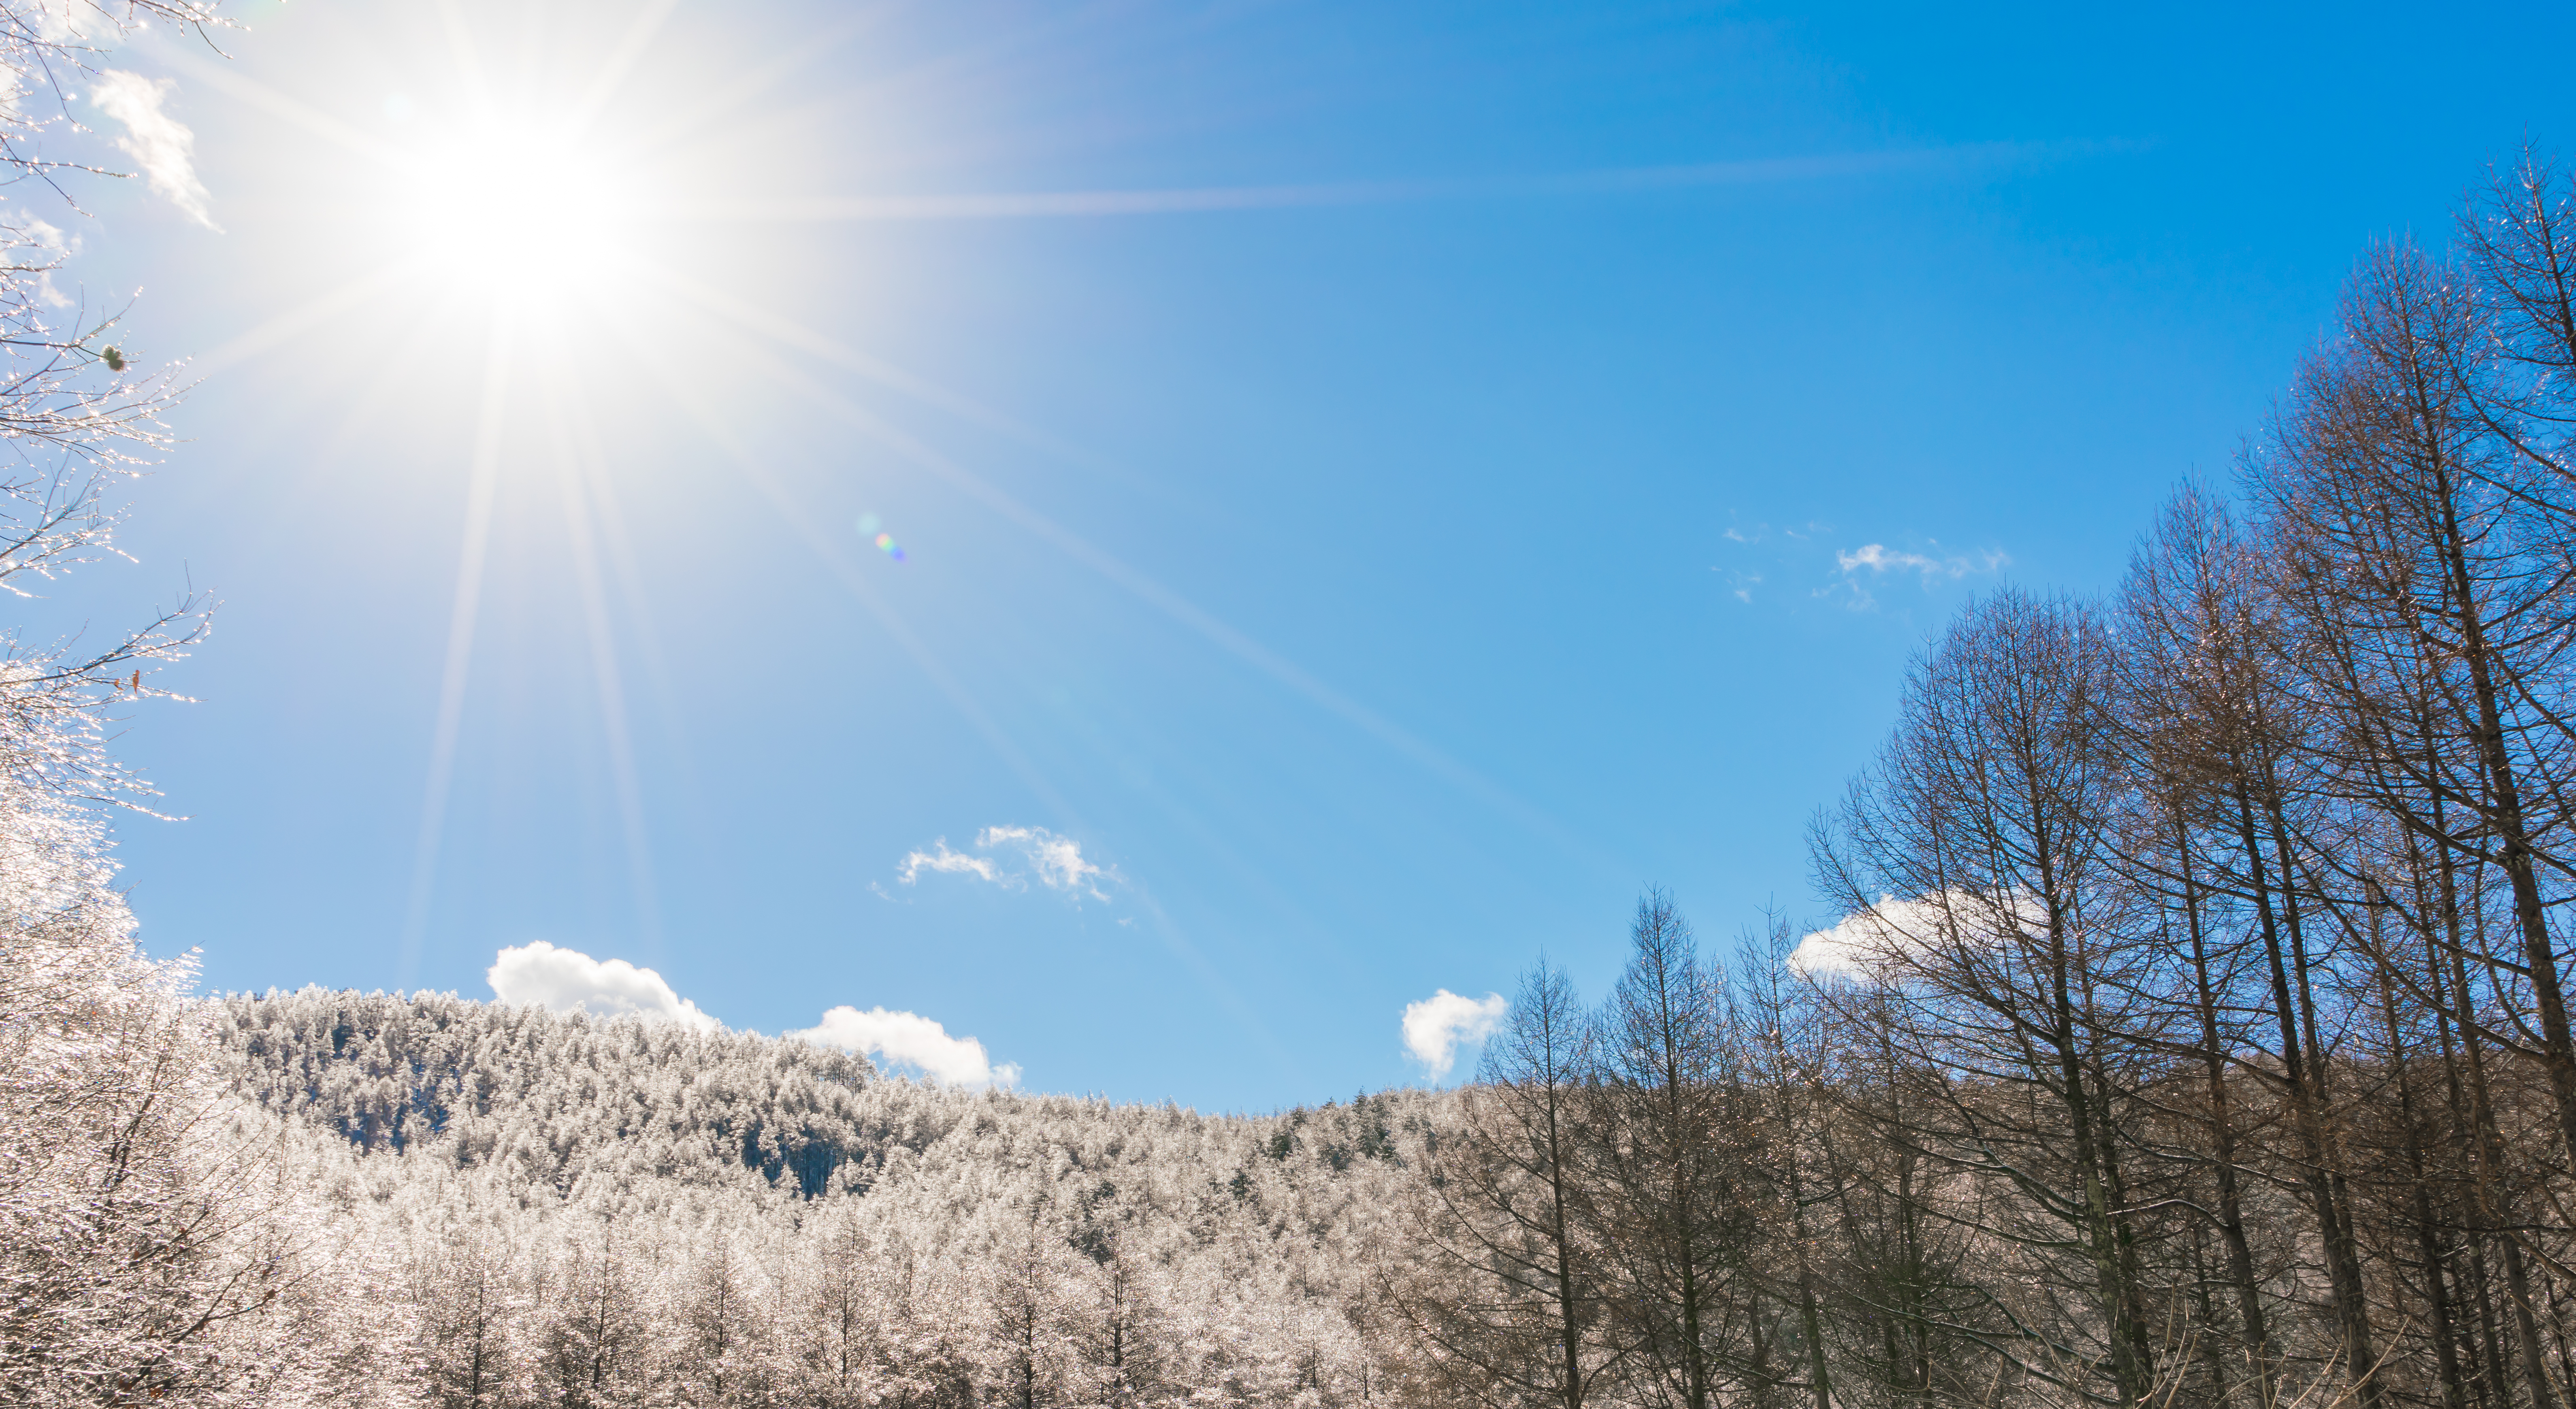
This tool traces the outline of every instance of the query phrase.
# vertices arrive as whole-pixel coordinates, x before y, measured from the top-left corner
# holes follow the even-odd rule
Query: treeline
[[[2176,492],[2105,600],[2000,591],[1966,608],[1912,664],[1889,742],[1812,834],[1819,885],[1851,919],[1792,948],[1784,935],[1731,983],[1701,962],[1665,902],[1640,911],[1634,961],[1602,1012],[1586,1013],[1553,970],[1532,975],[1436,1169],[1435,1257],[1406,1299],[1458,1394],[1490,1403],[1709,1405],[2395,1403],[2504,1409],[2576,1403],[2575,1064],[2562,967],[2576,856],[2576,188],[2533,158],[2476,194],[2447,253],[2399,239],[2372,248],[2227,497],[2199,485]]]

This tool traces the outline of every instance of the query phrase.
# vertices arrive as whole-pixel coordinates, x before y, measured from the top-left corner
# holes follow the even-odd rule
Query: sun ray
[[[438,853],[454,766],[497,485],[503,419],[507,405],[515,329],[507,319],[495,319],[487,352],[470,475],[462,544],[410,895],[397,964],[398,985],[413,981],[426,931]]]
[[[576,375],[565,375],[548,401],[548,421],[555,454],[555,476],[585,624],[593,677],[620,815],[639,921],[647,953],[658,960],[663,954],[663,934],[650,840],[610,613],[597,557],[587,486],[600,453]]]
[[[479,105],[489,103],[489,90],[480,58],[460,7],[454,0],[438,0],[437,9],[452,60],[471,100]]]
[[[635,141],[644,147],[660,146],[681,135],[703,129],[712,119],[730,112],[770,91],[783,79],[804,68],[832,57],[847,43],[903,7],[879,3],[788,48],[784,56],[740,74],[729,81],[711,84],[695,101],[676,105],[659,114],[658,120],[635,130]]]
[[[1184,969],[1212,995],[1236,1025],[1276,1063],[1278,1070],[1296,1084],[1306,1084],[1306,1072],[1290,1047],[1279,1039],[1252,1003],[1209,962],[1144,884],[1130,880],[1125,892],[1142,907],[1163,944]]]
[[[676,7],[678,0],[648,0],[632,21],[568,115],[567,126],[576,135],[584,132],[611,98],[668,21]]]
[[[1238,659],[1363,732],[1470,797],[1505,814],[1564,852],[1598,868],[1616,864],[1548,815],[1471,768],[1320,680],[1174,591],[1042,515],[930,447],[812,380],[791,364],[753,344],[745,354],[764,363],[764,374],[882,445],[955,484],[989,508]]]
[[[378,359],[378,369],[329,435],[318,441],[314,458],[317,464],[324,463],[344,452],[370,432],[373,423],[399,393],[417,388],[418,365],[440,330],[437,318],[423,315],[401,334],[401,341],[390,354]]]
[[[389,166],[403,163],[399,148],[254,79],[248,78],[236,69],[208,61],[183,48],[174,47],[163,57],[193,83],[200,83],[286,121],[313,136],[351,152]]]
[[[694,387],[656,362],[649,369],[699,429],[778,511],[778,520],[800,539],[831,574],[843,584],[1005,764],[1061,820],[1078,820],[1079,814],[957,678],[939,660],[820,525],[824,520],[802,507],[753,452],[701,404]]]
[[[1939,170],[1967,171],[2103,150],[2102,144],[2074,142],[1987,142],[1931,147],[1582,171],[1532,176],[1161,188],[822,197],[777,201],[741,200],[694,212],[687,218],[704,223],[847,223],[1164,215],[1550,196],[1605,192],[1782,184]]]
[[[677,688],[655,624],[660,620],[652,605],[649,582],[637,559],[605,454],[596,452],[581,462],[585,501],[592,509],[599,539],[617,583],[619,597],[627,604],[634,642],[665,726],[664,759],[679,775],[682,788],[692,797],[699,793],[699,779],[687,739],[677,723],[682,714]]]
[[[668,266],[656,266],[651,275],[668,290],[773,341],[821,358],[911,399],[1069,462],[1133,481],[1123,468],[1036,430],[994,408],[863,353],[794,320],[748,304]]]
[[[219,374],[328,324],[416,271],[408,260],[351,281],[330,292],[272,316],[206,353],[190,359],[189,371],[201,380]]]

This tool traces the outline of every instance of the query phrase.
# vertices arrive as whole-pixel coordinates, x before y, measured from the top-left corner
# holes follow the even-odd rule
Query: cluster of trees
[[[1794,946],[1776,942],[1732,984],[1699,962],[1660,901],[1640,912],[1635,961],[1602,1013],[1582,1013],[1557,974],[1531,978],[1440,1161],[1429,1273],[1410,1301],[1458,1391],[1497,1404],[2049,1403],[2271,1405],[2324,1399],[2504,1409],[2576,1403],[2576,1063],[2559,935],[2576,892],[2576,185],[2532,158],[2477,193],[2448,253],[2393,240],[2363,259],[2326,340],[2243,459],[2240,496],[2179,490],[2106,600],[2000,591],[1966,608],[1913,663],[1886,748],[1813,834],[1819,882],[1851,918]]]
[[[435,993],[400,997],[312,992],[223,1000],[216,1027],[231,1081],[273,1133],[275,1199],[305,1230],[298,1336],[346,1374],[334,1403],[469,1406],[1343,1405],[1391,1401],[1403,1327],[1376,1314],[1371,1273],[1405,1245],[1398,1219],[1442,1097],[1405,1092],[1268,1117],[1209,1117],[1175,1107],[957,1090],[873,1078],[864,1061],[798,1042],[474,1003]]]

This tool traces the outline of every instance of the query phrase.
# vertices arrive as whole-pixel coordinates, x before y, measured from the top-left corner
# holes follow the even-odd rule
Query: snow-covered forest
[[[194,598],[101,645],[12,638],[0,675],[0,1399],[12,1404],[557,1407],[1464,1405],[1679,1409],[2576,1405],[2576,1037],[2565,994],[2576,874],[2576,178],[2534,154],[2478,190],[2446,240],[2377,244],[2228,484],[2181,487],[2102,594],[1993,591],[1920,650],[1877,758],[1811,826],[1822,927],[1769,919],[1740,941],[1704,945],[1668,895],[1640,899],[1616,987],[1588,996],[1542,959],[1529,968],[1469,1082],[1250,1116],[913,1082],[813,1041],[420,994],[195,995],[189,963],[146,958],[112,858],[112,822],[155,800],[106,743],[205,626]],[[161,453],[172,382],[128,367],[113,321],[72,323],[47,293],[60,236],[33,219],[3,231],[0,587],[113,552],[116,483]],[[26,77],[89,63],[96,38],[0,10],[0,61],[23,81],[0,115],[0,164],[72,180],[29,154],[50,123]],[[180,0],[138,0],[112,17],[210,23]]]

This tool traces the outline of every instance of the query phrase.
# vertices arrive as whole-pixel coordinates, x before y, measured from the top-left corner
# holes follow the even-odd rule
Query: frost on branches
[[[217,1117],[205,1048],[183,1001],[188,968],[144,961],[113,878],[101,808],[143,806],[150,791],[102,748],[116,702],[155,694],[147,675],[201,636],[205,604],[185,596],[139,628],[101,646],[36,640],[0,627],[0,1401],[29,1405],[225,1400],[273,1382],[279,1364],[234,1337],[227,1324],[278,1299],[282,1262],[256,1251],[266,1234],[244,1143]],[[109,173],[54,153],[79,135],[61,105],[95,75],[108,46],[141,22],[203,26],[212,14],[191,3],[0,6],[0,156],[12,199],[0,208],[0,588],[21,598],[79,564],[115,554],[113,485],[141,469],[166,442],[158,416],[173,398],[170,374],[136,371],[115,340],[118,317],[65,294],[55,277],[77,243],[76,184]]]
[[[178,995],[187,975],[183,966],[149,964],[136,955],[131,917],[111,880],[96,822],[0,774],[0,1298],[0,1397],[19,1404],[116,1402],[212,1388],[224,1381],[216,1324],[266,1303],[275,1279],[227,1254],[254,1209],[221,1193],[232,1146],[212,1127],[201,1045]]]

